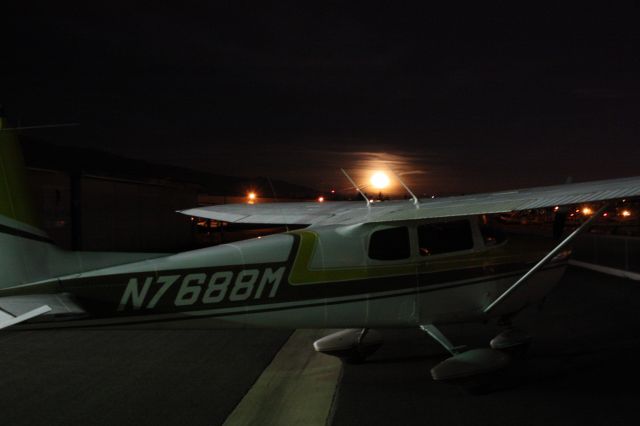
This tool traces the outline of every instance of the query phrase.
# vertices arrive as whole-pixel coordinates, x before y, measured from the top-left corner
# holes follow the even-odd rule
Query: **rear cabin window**
[[[506,241],[506,234],[499,228],[495,226],[491,225],[481,225],[480,230],[484,240],[485,246],[489,247],[501,244],[502,242]]]
[[[372,234],[370,238],[369,249],[369,258],[379,260],[393,260],[406,259],[410,257],[410,247],[409,232],[407,227],[396,227],[377,231]]]
[[[467,220],[445,222],[428,224],[418,226],[419,251],[422,256],[427,256],[466,250],[473,248],[473,239],[470,225]]]
[[[481,216],[480,228],[480,232],[483,238],[486,247],[496,246],[506,241],[507,237],[506,233],[496,224],[494,217],[487,215]]]

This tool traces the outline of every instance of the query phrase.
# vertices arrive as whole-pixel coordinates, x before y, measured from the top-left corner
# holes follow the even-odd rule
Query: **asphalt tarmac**
[[[18,331],[0,333],[0,425],[220,425],[224,421],[276,354],[291,332],[259,330],[143,330],[99,330],[78,329],[72,330]]]
[[[428,371],[447,356],[444,350],[418,330],[381,330],[386,343],[366,363],[342,366],[327,423],[335,425],[611,425],[636,423],[640,391],[640,283],[571,267],[559,287],[549,295],[542,311],[532,310],[519,317],[516,325],[530,332],[534,339],[528,356],[497,376],[489,377],[480,394],[469,394],[462,386],[433,382]],[[290,331],[244,330],[80,330],[13,331],[0,333],[0,423],[10,425],[221,425],[252,387],[290,336]],[[481,325],[464,325],[441,328],[455,344],[483,347],[500,329]]]
[[[430,339],[413,330],[382,330],[385,343],[364,365],[344,365],[343,375],[334,404],[333,425],[547,425],[618,425],[637,424],[640,390],[640,283],[571,267],[559,287],[549,294],[542,311],[532,310],[519,317],[516,325],[530,332],[534,339],[528,355],[504,372],[487,378],[481,394],[470,394],[464,386],[433,382],[429,370],[449,355]],[[473,347],[483,347],[501,330],[495,327],[463,325],[441,328],[457,344],[467,344]]]

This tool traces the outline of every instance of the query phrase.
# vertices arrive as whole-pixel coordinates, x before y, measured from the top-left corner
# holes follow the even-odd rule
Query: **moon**
[[[383,189],[387,187],[389,185],[390,181],[388,177],[385,173],[381,172],[377,172],[372,175],[371,179],[371,183],[375,188],[379,189]]]

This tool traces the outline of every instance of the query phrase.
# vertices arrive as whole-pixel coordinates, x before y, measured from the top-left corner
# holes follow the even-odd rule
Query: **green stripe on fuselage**
[[[397,264],[386,266],[379,266],[373,265],[366,267],[336,268],[310,269],[309,265],[317,247],[318,237],[316,233],[311,231],[294,231],[300,238],[300,244],[289,277],[289,283],[292,285],[301,285],[350,281],[374,278],[380,278],[392,276],[416,274],[416,264],[409,262],[405,264]]]
[[[407,259],[406,263],[395,263],[391,265],[372,265],[344,268],[333,268],[311,269],[310,263],[318,247],[318,234],[312,231],[305,230],[291,232],[299,236],[300,242],[289,276],[289,283],[294,286],[327,283],[333,283],[390,277],[412,275],[482,267],[487,268],[494,266],[517,263],[526,264],[541,258],[553,247],[553,242],[548,239],[541,239],[536,237],[518,236],[512,236],[508,243],[490,249],[455,255],[450,255],[440,258]]]

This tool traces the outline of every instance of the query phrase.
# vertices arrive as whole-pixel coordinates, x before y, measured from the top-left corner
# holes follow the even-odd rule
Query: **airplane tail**
[[[160,257],[167,254],[160,253],[96,252],[67,251],[56,246],[46,233],[39,226],[39,220],[34,207],[28,183],[26,170],[16,131],[10,128],[0,109],[0,297],[2,297],[2,289],[51,279],[65,275],[116,265]]]
[[[15,131],[9,128],[5,119],[0,110],[0,177],[3,183],[0,187],[0,215],[15,221],[34,227],[38,227],[38,221],[33,206],[31,197],[29,193],[26,178],[26,171],[22,154]]]
[[[16,131],[10,129],[0,110],[0,272],[0,288],[44,279],[49,276],[47,266],[60,251],[53,244],[46,233],[39,228],[39,221],[33,205],[27,182],[26,170]]]

